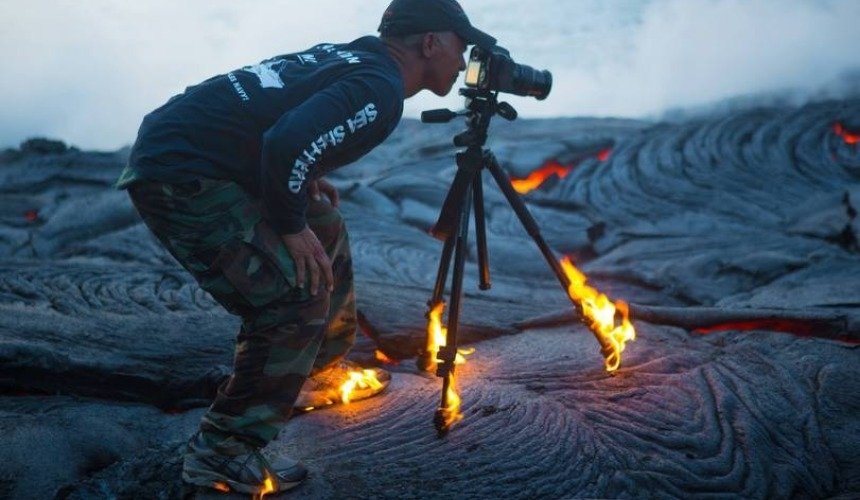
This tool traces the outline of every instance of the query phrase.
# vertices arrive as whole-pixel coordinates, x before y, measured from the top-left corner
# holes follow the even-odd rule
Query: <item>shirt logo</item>
[[[273,59],[275,60],[266,61],[257,65],[243,67],[242,70],[255,74],[259,79],[262,88],[284,88],[285,85],[279,74],[280,70],[286,65],[286,59]]]

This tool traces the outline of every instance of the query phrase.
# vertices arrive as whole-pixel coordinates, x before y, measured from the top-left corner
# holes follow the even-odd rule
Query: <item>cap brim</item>
[[[458,35],[462,37],[467,44],[473,44],[485,49],[490,49],[496,45],[497,40],[493,37],[471,26],[466,27],[456,31]]]

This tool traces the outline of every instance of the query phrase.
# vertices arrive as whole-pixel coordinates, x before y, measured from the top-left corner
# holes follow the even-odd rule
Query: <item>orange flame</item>
[[[842,138],[846,144],[853,145],[860,143],[860,133],[852,133],[845,129],[842,123],[837,122],[833,125],[833,129],[834,133]]]
[[[446,342],[447,328],[443,326],[441,318],[445,305],[444,303],[439,303],[431,309],[429,316],[427,342],[426,350],[430,355],[430,359],[439,362],[437,357],[440,348],[446,346]],[[467,348],[463,349],[458,349],[454,364],[457,365],[464,364],[466,360],[465,356],[469,355],[475,352],[475,348]]]
[[[399,363],[398,361],[389,357],[382,351],[377,349],[374,354],[376,360],[389,365],[398,365]]]
[[[439,362],[443,362],[437,358],[440,348],[446,345],[447,328],[443,327],[441,319],[445,304],[439,303],[430,310],[428,325],[428,336],[427,351],[431,354],[430,359]],[[459,410],[461,402],[453,369],[450,373],[450,382],[446,397],[447,406],[440,409],[445,422],[443,426],[446,430],[464,418]],[[467,356],[475,352],[475,348],[458,349],[454,363],[456,365],[464,364]]]
[[[525,194],[537,188],[547,180],[551,175],[556,175],[560,178],[564,178],[574,168],[571,166],[564,166],[554,160],[546,161],[543,166],[532,172],[524,179],[511,179],[511,184],[518,193]]]
[[[349,403],[353,392],[357,389],[367,389],[365,388],[379,389],[383,386],[376,376],[376,371],[372,369],[364,369],[361,371],[349,371],[347,380],[343,382],[339,389],[342,403],[347,404]]]
[[[262,488],[260,491],[258,496],[254,496],[255,500],[263,500],[264,496],[270,493],[275,492],[275,485],[274,481],[267,471],[266,476],[264,480]]]
[[[561,265],[570,283],[567,291],[570,298],[581,306],[582,313],[588,320],[590,328],[609,346],[610,352],[606,354],[605,363],[606,370],[610,372],[614,371],[619,367],[623,350],[627,341],[635,340],[635,330],[629,319],[629,309],[626,303],[622,301],[612,303],[607,296],[586,284],[587,277],[575,267],[569,258],[565,257],[561,261]],[[621,314],[621,323],[616,325],[616,312]]]
[[[450,382],[447,393],[446,399],[447,407],[440,408],[444,422],[443,427],[445,430],[449,429],[455,424],[462,420],[464,417],[460,411],[461,401],[454,371],[450,371]]]

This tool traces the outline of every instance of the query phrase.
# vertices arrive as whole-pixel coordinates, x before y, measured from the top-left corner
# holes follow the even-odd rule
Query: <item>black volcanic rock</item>
[[[571,254],[593,284],[612,298],[630,301],[639,338],[627,345],[620,370],[607,374],[592,334],[579,324],[563,291],[489,176],[484,176],[492,290],[479,293],[474,237],[467,263],[461,339],[478,350],[459,371],[465,418],[441,441],[430,424],[439,396],[439,379],[416,371],[412,358],[424,343],[425,314],[442,244],[428,235],[455,171],[451,138],[463,124],[427,125],[406,119],[383,147],[329,177],[339,188],[352,246],[362,330],[352,356],[371,363],[377,348],[400,360],[387,396],[294,418],[267,451],[290,453],[308,463],[312,478],[291,497],[554,498],[585,497],[847,497],[860,494],[860,372],[860,221],[860,149],[835,133],[834,124],[860,118],[860,99],[788,108],[760,108],[674,123],[605,119],[523,120],[492,125],[489,146],[512,177],[521,178],[552,159],[572,170],[523,197],[557,255]],[[179,483],[181,445],[229,369],[238,319],[219,309],[146,231],[124,193],[111,189],[128,152],[88,153],[40,139],[0,156],[0,391],[0,460],[0,497],[22,498],[176,498],[188,493]],[[221,498],[212,492],[196,492],[199,498]]]
[[[32,138],[22,142],[19,149],[21,153],[26,154],[44,155],[57,154],[64,154],[69,148],[64,142],[45,138]]]

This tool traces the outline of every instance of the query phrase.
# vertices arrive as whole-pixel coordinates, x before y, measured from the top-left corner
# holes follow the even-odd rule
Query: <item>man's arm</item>
[[[392,113],[396,112],[399,119],[400,102],[388,81],[380,77],[347,78],[322,90],[280,118],[264,135],[261,170],[261,187],[264,210],[267,219],[281,236],[296,264],[297,284],[303,288],[306,274],[310,275],[310,293],[315,295],[322,277],[328,290],[333,290],[333,278],[330,261],[314,233],[307,227],[305,213],[308,201],[308,188],[312,181],[313,173],[333,157],[350,157],[349,152],[363,153],[383,140],[391,128]]]
[[[352,150],[363,150],[378,144],[386,136],[390,125],[392,106],[391,84],[381,77],[353,77],[336,83],[318,92],[303,103],[284,115],[265,133],[262,153],[261,180],[262,197],[267,218],[279,234],[296,234],[306,226],[305,211],[308,200],[307,187],[316,170],[334,156],[340,156]]]

